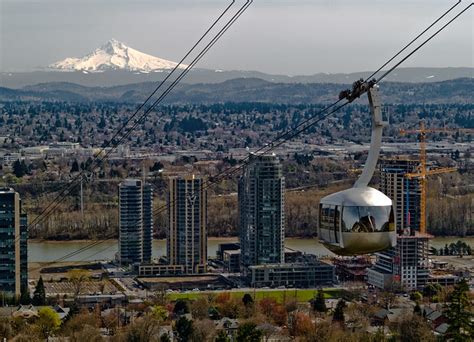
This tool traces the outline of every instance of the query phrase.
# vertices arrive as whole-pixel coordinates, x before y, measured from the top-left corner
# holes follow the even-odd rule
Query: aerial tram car
[[[380,99],[375,80],[368,82],[362,80],[354,82],[352,90],[346,90],[340,93],[339,98],[346,99],[351,102],[367,91],[372,121],[371,143],[369,153],[362,173],[352,188],[337,192],[321,199],[319,206],[318,236],[323,245],[337,255],[359,255],[380,251],[396,246],[395,217],[391,199],[381,192],[368,186],[375,170],[381,147],[383,128],[389,123],[382,118]]]

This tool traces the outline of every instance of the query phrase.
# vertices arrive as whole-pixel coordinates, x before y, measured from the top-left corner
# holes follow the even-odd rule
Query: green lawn
[[[285,290],[258,290],[246,292],[244,291],[230,291],[231,297],[242,298],[245,293],[251,294],[254,299],[272,298],[279,302],[290,301],[296,298],[297,302],[307,302],[314,297],[317,290],[311,289],[287,289]],[[218,296],[218,292],[193,292],[191,293],[172,293],[167,296],[171,300],[183,299],[194,300],[203,296],[207,296],[211,293]],[[324,289],[325,298],[338,298],[342,294],[340,289],[327,288],[329,289]]]

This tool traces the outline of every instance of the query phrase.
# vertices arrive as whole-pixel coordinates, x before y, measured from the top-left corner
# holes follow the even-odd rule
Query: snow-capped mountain
[[[173,69],[178,63],[149,55],[129,47],[115,39],[111,39],[103,45],[91,53],[81,58],[68,58],[49,65],[49,69],[60,71],[79,71],[96,72],[108,70],[124,70],[140,72],[149,72]],[[181,65],[180,68],[185,68],[187,65]]]

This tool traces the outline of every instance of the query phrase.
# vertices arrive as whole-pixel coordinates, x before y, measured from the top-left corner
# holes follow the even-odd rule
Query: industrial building
[[[168,215],[169,227],[167,239],[167,258],[169,265],[178,265],[183,266],[183,273],[188,274],[205,273],[207,269],[207,192],[203,187],[204,183],[203,178],[193,176],[171,177],[169,183],[168,206]]]
[[[22,289],[27,289],[28,283],[27,247],[28,237],[28,231],[27,216],[21,212],[21,203],[20,196],[13,188],[0,188],[0,291],[6,293],[16,296],[20,296]]]
[[[281,165],[276,155],[250,154],[249,161],[239,181],[238,191],[240,231],[241,263],[245,274],[247,266],[267,264],[279,264],[284,262],[285,213],[284,206],[284,196],[285,180],[283,176]]]
[[[152,247],[153,219],[153,192],[150,184],[145,183],[141,180],[137,179],[125,179],[119,186],[119,247],[118,258],[121,265],[128,265],[142,263],[151,263]]]
[[[281,286],[293,288],[309,288],[333,284],[335,280],[335,267],[329,264],[319,261],[315,255],[303,255],[295,263],[266,264],[249,266],[246,278],[250,287],[279,287]]]

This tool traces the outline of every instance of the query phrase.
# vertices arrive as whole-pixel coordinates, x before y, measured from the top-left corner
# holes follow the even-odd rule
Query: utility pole
[[[80,188],[80,198],[81,214],[81,218],[83,222],[84,220],[84,209],[83,192],[83,175],[81,175]]]

